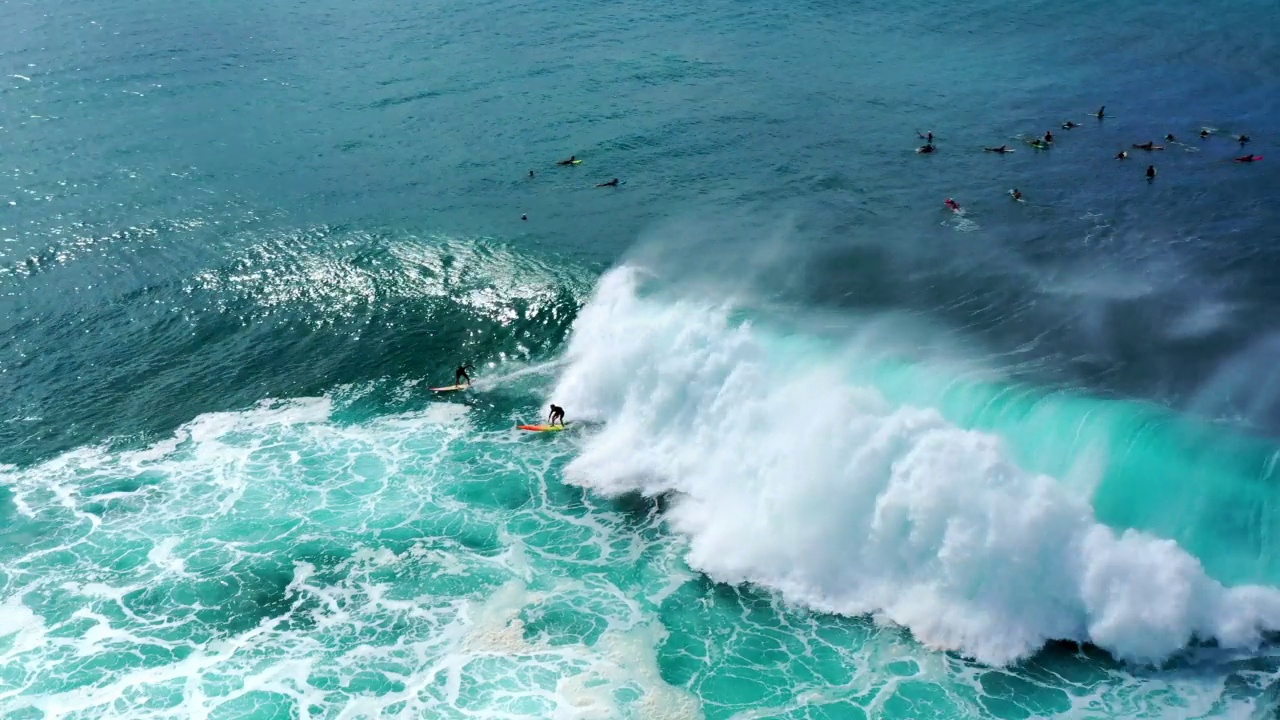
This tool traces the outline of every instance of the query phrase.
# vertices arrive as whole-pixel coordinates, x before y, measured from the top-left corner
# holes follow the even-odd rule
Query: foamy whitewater
[[[1247,716],[1276,704],[1280,666],[1265,638],[1280,623],[1280,591],[1266,585],[1223,585],[1173,539],[1098,521],[1088,494],[1108,489],[1096,477],[1066,481],[1026,471],[1014,459],[1018,439],[961,427],[930,406],[895,403],[866,377],[864,343],[803,335],[791,319],[754,311],[744,297],[676,289],[631,265],[606,272],[574,322],[563,353],[546,361],[487,364],[472,397],[429,397],[420,408],[370,414],[367,403],[411,402],[419,385],[347,384],[318,397],[263,401],[250,410],[200,414],[166,439],[137,448],[95,444],[1,473],[4,546],[0,564],[0,714],[7,718],[550,718],[564,720],[811,717]],[[568,408],[577,427],[556,435],[516,432],[551,399]],[[499,292],[544,295],[555,279],[536,274]],[[1060,404],[1047,409],[1088,437],[1098,430]]]
[[[971,1],[959,7],[903,2],[445,2],[62,0],[6,4],[0,49],[0,487],[0,720],[1030,720],[1034,718],[1274,718],[1280,707],[1280,322],[1280,250],[1274,219],[1280,161],[1280,2]],[[551,402],[567,410],[566,432],[526,434],[516,427],[545,419]],[[468,364],[476,382],[464,392],[435,393]],[[1117,151],[1150,139],[1167,149],[1115,161]],[[1024,144],[1052,129],[1052,150]],[[938,152],[915,152],[930,132]]]
[[[952,426],[931,408],[890,407],[874,388],[853,386],[842,377],[840,355],[789,354],[766,329],[732,317],[733,307],[686,300],[665,303],[639,297],[639,272],[625,267],[607,274],[577,322],[567,352],[568,365],[551,396],[602,425],[566,470],[566,478],[602,493],[675,494],[668,519],[690,542],[689,563],[719,581],[776,590],[795,605],[852,616],[872,614],[907,627],[923,643],[1001,665],[1023,658],[1055,639],[1093,643],[1126,660],[1159,663],[1196,640],[1230,648],[1255,648],[1265,632],[1280,629],[1280,590],[1254,586],[1227,588],[1206,575],[1198,560],[1170,541],[1133,530],[1117,531],[1099,524],[1088,503],[1051,478],[1023,471],[1011,462],[999,437]]]

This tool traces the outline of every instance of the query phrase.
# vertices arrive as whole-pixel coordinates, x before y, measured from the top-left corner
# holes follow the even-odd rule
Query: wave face
[[[742,318],[729,305],[642,297],[639,272],[625,268],[607,274],[574,326],[565,370],[552,396],[579,415],[604,423],[566,470],[568,479],[609,495],[675,493],[669,522],[689,539],[689,563],[718,581],[774,589],[794,604],[844,615],[874,614],[909,628],[921,642],[1000,665],[1026,657],[1054,639],[1092,643],[1125,660],[1160,663],[1197,640],[1228,648],[1254,648],[1268,631],[1280,629],[1280,589],[1253,585],[1227,587],[1208,575],[1199,560],[1173,541],[1131,528],[1115,529],[1100,522],[1087,499],[1057,479],[1020,468],[1002,437],[956,425],[930,406],[894,405],[875,386],[850,383],[840,353],[821,353]]]

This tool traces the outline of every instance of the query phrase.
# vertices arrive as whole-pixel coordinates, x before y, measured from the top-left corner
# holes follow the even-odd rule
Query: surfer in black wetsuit
[[[1022,201],[1022,194],[1019,190],[1015,188],[1010,191],[1010,196],[1016,201]]]
[[[1201,139],[1207,139],[1210,135],[1210,131],[1207,129],[1202,129],[1199,134]]]
[[[1051,131],[1046,131],[1043,139],[1045,143],[1053,143],[1054,139]]]
[[[1081,126],[1073,121],[1067,121],[1060,126],[1064,129],[1072,129]]]
[[[557,165],[563,166],[567,166],[572,165],[576,162],[576,156],[572,156],[568,159],[557,162]]]
[[[932,131],[928,131],[926,134],[922,134],[917,131],[918,137],[922,139],[926,139],[927,142],[931,144],[934,138]]]
[[[1252,141],[1249,136],[1243,134],[1236,137],[1236,139],[1240,144],[1242,146]]]
[[[1242,163],[1243,162],[1255,162],[1262,159],[1262,156],[1250,154],[1240,157],[1234,159],[1234,162]]]
[[[1176,143],[1177,141],[1175,135],[1171,133],[1167,133],[1164,140],[1171,143]]]
[[[1124,160],[1128,158],[1128,151],[1120,151],[1115,157],[1115,159]]]
[[[600,188],[605,187],[617,187],[619,184],[619,178],[614,178],[607,182],[598,184],[594,187]]]
[[[1099,109],[1095,115],[1097,119],[1101,120],[1105,118],[1105,104],[1099,108]]]
[[[564,425],[564,409],[554,404],[550,404],[550,413],[548,417],[548,425]]]
[[[935,150],[935,146],[929,143],[917,149],[917,153],[926,154],[933,153]]]
[[[1138,149],[1149,151],[1163,150],[1164,148],[1160,146],[1156,146],[1153,141],[1149,141],[1142,144],[1133,144],[1132,147]]]
[[[998,147],[985,147],[984,150],[986,152],[992,152],[1002,154],[1013,152],[1007,148],[1007,145],[1003,145]]]
[[[467,385],[471,385],[471,379],[467,373],[467,369],[474,369],[471,365],[467,364],[468,365],[462,365],[457,368],[455,372],[455,384],[459,385],[463,384],[463,380],[465,379]]]
[[[1149,165],[1146,171],[1146,178],[1150,181],[1154,180],[1156,176],[1156,170],[1154,165]]]

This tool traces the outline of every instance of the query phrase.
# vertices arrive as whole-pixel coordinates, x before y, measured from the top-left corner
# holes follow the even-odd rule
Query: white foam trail
[[[811,608],[848,615],[874,613],[907,627],[928,646],[958,650],[986,662],[1004,664],[1034,652],[1051,638],[1093,642],[1126,660],[1159,662],[1198,638],[1237,648],[1256,647],[1263,631],[1280,628],[1280,591],[1265,587],[1224,588],[1176,543],[1135,531],[1116,532],[1098,522],[1089,504],[1049,477],[1027,473],[1013,464],[998,437],[955,427],[930,408],[892,407],[872,388],[850,386],[841,378],[839,357],[789,356],[788,341],[730,319],[730,308],[700,302],[644,300],[637,295],[637,273],[625,267],[607,274],[576,323],[566,357],[569,363],[552,397],[573,415],[607,421],[567,469],[569,479],[606,493],[679,491],[669,520],[690,539],[689,563],[721,582],[759,584]]]
[[[564,366],[562,361],[551,361],[534,364],[513,369],[508,368],[516,363],[507,363],[500,366],[505,371],[497,375],[482,375],[476,378],[472,384],[474,389],[483,391],[497,388],[513,381],[532,376],[549,375]]]

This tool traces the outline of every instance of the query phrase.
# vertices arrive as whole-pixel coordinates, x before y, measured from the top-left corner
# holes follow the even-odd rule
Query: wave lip
[[[573,413],[606,421],[567,469],[567,478],[606,494],[678,492],[670,514],[671,525],[689,538],[689,563],[720,582],[753,584],[779,591],[787,601],[843,615],[874,614],[909,628],[925,645],[964,653],[987,663],[1005,664],[1032,654],[1051,639],[1095,643],[1123,660],[1159,663],[1198,639],[1233,648],[1255,648],[1265,632],[1280,628],[1280,590],[1261,586],[1225,587],[1206,573],[1198,559],[1173,542],[1136,530],[1115,531],[1099,522],[1088,502],[1051,477],[1025,471],[1012,460],[1000,437],[955,426],[934,409],[891,405],[876,389],[846,382],[837,356],[824,356],[733,317],[731,308],[710,303],[641,298],[637,270],[622,267],[606,275],[576,322],[554,398]]]

